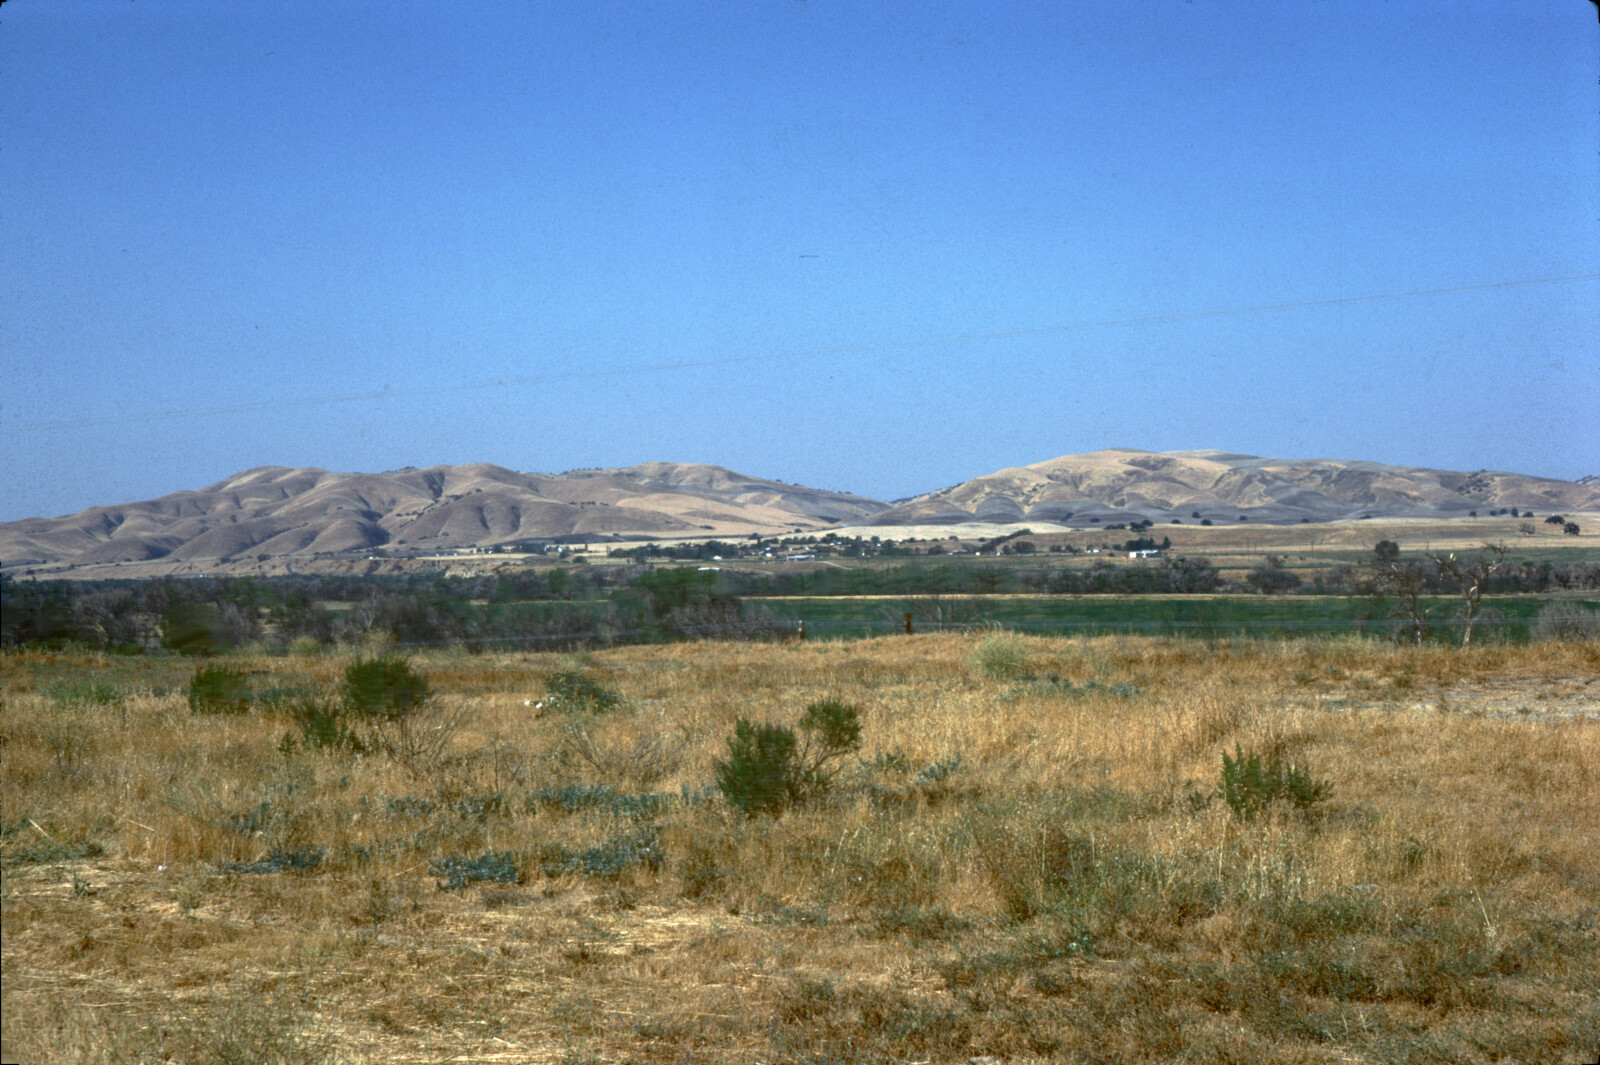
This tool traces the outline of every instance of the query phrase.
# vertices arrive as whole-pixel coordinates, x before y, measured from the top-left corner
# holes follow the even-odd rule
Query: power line
[[[1038,336],[1082,330],[1164,324],[1287,310],[1319,308],[1448,294],[1600,279],[1600,271],[1575,275],[1490,282],[1425,289],[1256,305],[1225,309],[1179,312],[997,331],[956,334],[796,351],[734,356],[585,371],[506,377],[466,384],[400,389],[390,388],[332,396],[271,400],[222,407],[198,408],[24,424],[13,427],[16,431],[49,432],[134,424],[182,418],[198,418],[428,395],[441,395],[547,383],[581,381],[832,356]]]

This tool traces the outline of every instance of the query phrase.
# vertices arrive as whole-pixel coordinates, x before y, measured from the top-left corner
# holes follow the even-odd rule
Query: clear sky
[[[153,497],[266,464],[358,471],[485,461],[531,472],[678,460],[885,498],[909,496],[1002,468],[1110,446],[1341,458],[1575,478],[1600,471],[1600,28],[1584,0],[963,2],[826,0],[221,3],[211,0],[12,0],[0,8],[0,398],[1,521]]]

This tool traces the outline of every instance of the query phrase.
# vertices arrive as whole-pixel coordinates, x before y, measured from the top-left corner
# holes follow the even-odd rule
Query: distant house
[[[1131,559],[1144,558],[1156,558],[1160,557],[1161,553],[1159,549],[1143,549],[1145,550],[1129,551],[1127,556]]]
[[[784,556],[783,561],[793,562],[808,561],[814,561],[817,555],[810,553],[805,554],[799,554]]]

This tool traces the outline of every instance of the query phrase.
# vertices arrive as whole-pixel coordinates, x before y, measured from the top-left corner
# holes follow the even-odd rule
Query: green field
[[[1030,631],[1053,631],[1091,635],[1125,633],[1187,635],[1208,638],[1219,636],[1353,632],[1387,636],[1403,624],[1393,615],[1393,601],[1358,597],[1272,596],[1001,596],[878,598],[850,597],[767,598],[747,600],[747,608],[760,609],[783,621],[805,621],[807,634],[827,637],[861,635],[904,630],[906,613],[911,613],[914,632],[987,625]],[[1480,639],[1490,637],[1519,642],[1528,640],[1532,621],[1550,600],[1542,596],[1486,597],[1478,631]],[[1444,597],[1423,599],[1427,623],[1438,632],[1459,632],[1460,600]],[[1577,600],[1593,610],[1600,610],[1600,599]]]

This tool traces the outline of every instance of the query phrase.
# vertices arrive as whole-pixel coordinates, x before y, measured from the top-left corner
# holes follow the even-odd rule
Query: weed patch
[[[110,706],[119,702],[126,696],[123,687],[113,681],[96,678],[75,678],[68,680],[51,682],[44,686],[43,691],[47,699],[58,707],[81,706]]]
[[[359,658],[349,664],[344,671],[340,692],[343,707],[349,714],[377,720],[395,720],[413,713],[427,701],[431,691],[429,682],[403,656],[388,654],[369,659]]]
[[[196,714],[243,714],[251,708],[252,696],[249,678],[245,672],[233,667],[221,664],[200,666],[189,681],[187,697],[190,710]]]
[[[1220,793],[1237,818],[1251,820],[1277,802],[1285,802],[1303,813],[1332,793],[1331,782],[1314,780],[1306,767],[1283,762],[1276,754],[1264,766],[1258,753],[1253,750],[1247,753],[1237,746],[1233,759],[1224,751],[1222,758]]]
[[[519,880],[519,872],[514,855],[509,851],[485,853],[474,859],[455,856],[446,857],[430,863],[428,869],[430,875],[443,878],[438,883],[439,890],[455,890],[483,882],[516,884]]]
[[[226,861],[219,863],[220,871],[229,874],[263,874],[285,872],[313,872],[322,865],[326,854],[325,849],[319,846],[305,846],[296,848],[272,848],[263,859],[251,862],[238,862]]]
[[[643,828],[608,838],[592,848],[571,849],[559,844],[548,844],[541,848],[538,855],[540,869],[545,876],[579,875],[614,880],[631,868],[638,866],[653,870],[660,869],[664,859],[659,843],[659,834],[654,828]]]
[[[554,673],[546,680],[547,694],[539,706],[543,712],[596,715],[603,714],[622,706],[621,696],[584,673],[576,670],[562,670]]]
[[[1053,674],[1038,676],[1027,676],[1000,693],[1003,700],[1012,700],[1031,695],[1042,695],[1073,699],[1097,696],[1106,696],[1122,699],[1134,698],[1142,692],[1138,686],[1124,682],[1105,684],[1093,679],[1075,685],[1070,679]]]

